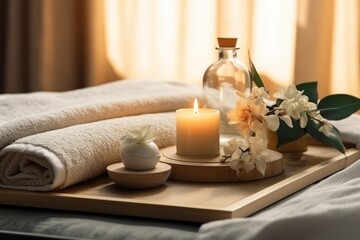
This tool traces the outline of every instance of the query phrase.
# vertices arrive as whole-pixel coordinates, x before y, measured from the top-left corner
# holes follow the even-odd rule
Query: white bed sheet
[[[360,239],[360,160],[347,168],[334,174],[323,180],[310,186],[247,218],[235,219],[216,221],[202,225],[197,236],[197,240],[219,240],[223,239],[229,240],[234,239],[245,240],[278,239],[307,239],[305,240],[318,239],[334,240],[341,239]],[[354,115],[349,118],[338,122],[333,122],[343,135],[343,140],[356,144],[360,149],[360,115]]]
[[[224,239],[228,240],[233,239],[253,240],[268,239],[325,239],[329,240],[346,239],[360,239],[360,161],[357,162],[345,169],[307,188],[248,218],[217,221],[205,224],[199,229],[198,239],[215,239],[219,240]]]

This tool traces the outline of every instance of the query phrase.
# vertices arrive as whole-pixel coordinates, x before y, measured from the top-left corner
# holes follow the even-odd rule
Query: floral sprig
[[[317,82],[308,82],[296,85],[291,85],[286,88],[281,88],[280,91],[274,94],[276,101],[272,106],[267,106],[269,113],[279,117],[281,120],[278,129],[275,130],[278,140],[277,147],[289,142],[293,141],[307,134],[321,142],[335,148],[340,152],[345,153],[345,148],[343,144],[339,130],[329,122],[332,120],[340,120],[346,118],[360,109],[360,99],[351,95],[343,94],[336,94],[327,96],[320,100],[318,99],[317,86]],[[264,87],[263,82],[250,58],[250,73],[252,81],[259,87]],[[291,124],[288,121],[290,116]]]
[[[349,116],[360,109],[360,99],[350,95],[344,94],[337,94],[328,96],[318,101],[317,86],[317,82],[309,82],[296,85],[291,84],[286,88],[281,88],[273,95],[276,100],[274,104],[266,104],[270,98],[260,77],[253,63],[250,58],[250,73],[251,79],[255,84],[250,95],[247,95],[237,92],[238,99],[235,108],[230,111],[227,115],[229,119],[229,124],[235,124],[242,138],[238,139],[237,138],[231,139],[223,149],[225,154],[221,156],[221,162],[230,161],[230,167],[235,170],[239,177],[242,171],[248,172],[255,169],[263,175],[265,175],[266,167],[266,152],[268,142],[267,135],[268,130],[276,132],[278,141],[277,147],[289,142],[293,141],[307,134],[321,142],[335,148],[340,152],[345,153],[345,148],[341,139],[339,130],[331,124],[329,120],[340,120]]]
[[[240,176],[243,170],[247,173],[255,169],[259,172],[264,176],[265,175],[267,159],[268,157],[264,151],[267,147],[267,139],[261,138],[254,136],[247,139],[240,139],[234,138],[229,141],[227,146],[224,146],[224,155],[222,155],[220,161],[223,162],[230,160],[230,167],[235,170],[237,175]]]
[[[267,128],[271,129],[275,131],[279,126],[279,122],[278,117],[273,115],[269,115],[269,110],[265,104],[265,100],[270,98],[268,94],[267,94],[262,86],[261,88],[253,87],[251,95],[246,95],[239,92],[237,93],[238,99],[236,103],[236,107],[227,114],[229,120],[229,124],[236,124],[238,129],[239,133],[246,138],[247,138],[253,135],[261,135],[261,137],[265,137]]]
[[[269,115],[269,110],[266,106],[265,99],[269,99],[269,95],[265,92],[263,87],[260,88],[254,87],[250,95],[246,95],[238,92],[238,100],[235,108],[228,113],[229,123],[231,124],[235,124],[239,132],[243,138],[239,139],[234,138],[229,141],[227,146],[224,146],[224,154],[221,159],[222,163],[230,159],[230,167],[235,170],[238,176],[240,176],[242,170],[248,172],[255,169],[263,175],[265,175],[266,165],[266,156],[265,152],[268,143],[266,135],[268,129],[276,130],[279,126],[279,117],[274,115]]]

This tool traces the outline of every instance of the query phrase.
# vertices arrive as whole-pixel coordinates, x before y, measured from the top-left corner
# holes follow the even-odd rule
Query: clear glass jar
[[[236,92],[238,91],[248,95],[251,90],[251,81],[248,68],[238,60],[236,51],[240,48],[236,48],[236,39],[222,38],[218,38],[219,46],[215,49],[219,50],[219,59],[214,63],[208,67],[203,76],[203,99],[205,107],[217,109],[220,111],[220,143],[224,143],[238,134],[234,125],[229,125],[229,120],[227,116],[228,112],[235,107],[237,97]]]

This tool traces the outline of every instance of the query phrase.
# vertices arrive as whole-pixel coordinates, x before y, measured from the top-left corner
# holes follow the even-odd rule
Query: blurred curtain
[[[1,0],[1,9],[4,13],[1,17],[0,29],[2,38],[2,45],[0,54],[2,69],[0,73],[2,78],[1,85],[2,92],[24,92],[44,90],[51,91],[60,91],[98,84],[118,78],[113,71],[105,55],[104,13],[103,2],[94,0],[14,0]]]
[[[138,0],[56,0],[52,1],[40,0],[12,0],[7,2],[6,10],[5,24],[0,30],[6,32],[6,39],[0,43],[7,47],[3,54],[0,50],[0,62],[4,63],[2,86],[5,91],[61,90],[98,84],[120,78],[137,78],[181,81],[201,85],[203,72],[217,57],[216,36],[238,36],[239,58],[248,65],[248,50],[271,93],[280,85],[310,81],[319,81],[319,93],[321,97],[331,93],[347,93],[360,97],[360,0],[354,0],[217,0],[154,0],[150,1]]]
[[[279,85],[312,81],[319,81],[319,95],[322,97],[331,93],[349,93],[360,97],[360,39],[359,34],[360,0],[354,0],[270,0],[199,0],[195,1],[185,0],[162,0],[152,1],[130,0],[109,0],[105,2],[108,58],[118,73],[133,77],[169,79],[201,84],[203,71],[218,57],[215,49],[217,36],[238,36],[239,56],[242,61],[248,64],[248,51],[271,92],[275,91]]]

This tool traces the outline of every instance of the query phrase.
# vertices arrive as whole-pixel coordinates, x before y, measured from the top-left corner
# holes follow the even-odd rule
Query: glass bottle
[[[236,38],[218,38],[219,47],[215,49],[219,50],[219,59],[214,63],[208,67],[203,76],[203,99],[205,107],[217,109],[220,111],[220,143],[223,144],[238,134],[234,125],[229,125],[229,120],[227,116],[228,112],[235,107],[237,98],[236,92],[238,91],[248,95],[251,90],[251,81],[248,68],[238,60],[236,51],[240,48],[236,48]]]

